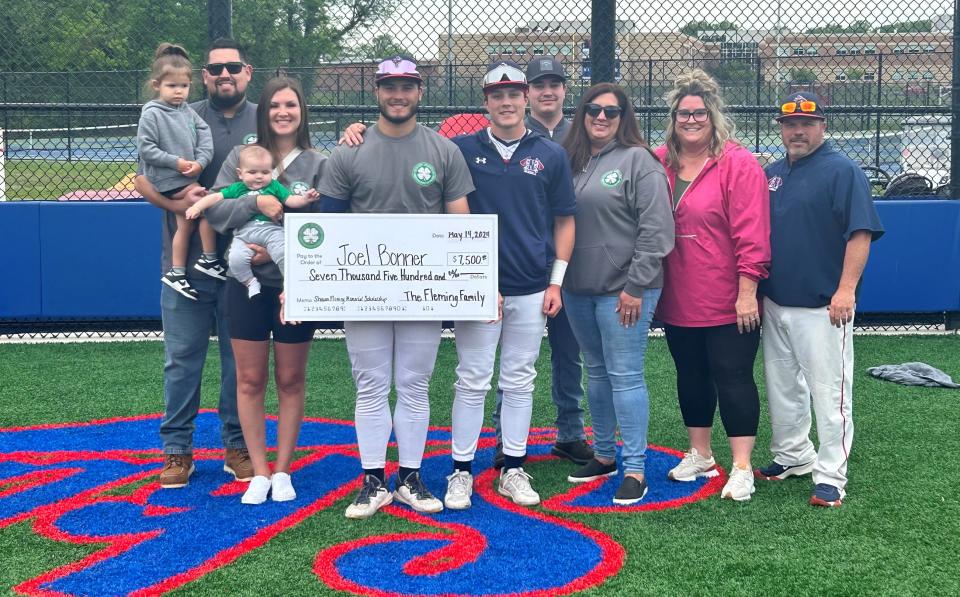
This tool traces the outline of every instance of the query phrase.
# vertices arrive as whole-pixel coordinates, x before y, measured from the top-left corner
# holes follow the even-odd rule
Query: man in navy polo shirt
[[[766,167],[771,203],[771,234],[772,264],[769,277],[759,286],[764,297],[762,342],[766,383],[772,427],[771,450],[775,458],[771,464],[754,472],[758,478],[773,480],[813,473],[814,489],[809,503],[819,506],[840,506],[845,495],[847,464],[852,443],[853,322],[859,281],[867,260],[871,242],[884,233],[872,201],[869,183],[857,164],[823,141],[826,125],[821,99],[811,92],[796,92],[784,99],[777,119],[788,156]],[[810,441],[811,399],[816,416],[819,450]]]

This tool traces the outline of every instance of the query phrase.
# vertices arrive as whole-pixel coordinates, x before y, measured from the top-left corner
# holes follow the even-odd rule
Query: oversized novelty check
[[[497,215],[286,214],[285,219],[285,263],[284,267],[285,317],[291,320],[316,321],[428,320],[493,320],[497,318],[498,288]]]

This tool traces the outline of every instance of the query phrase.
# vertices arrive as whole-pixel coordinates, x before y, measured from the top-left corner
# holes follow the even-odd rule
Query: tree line
[[[207,0],[0,0],[0,34],[3,48],[0,52],[0,72],[146,70],[149,66],[156,46],[163,40],[184,45],[199,67],[207,42]],[[391,16],[402,0],[233,0],[233,36],[246,47],[249,60],[256,65],[297,68],[313,66],[321,60],[402,50],[390,37],[381,35],[366,43],[350,44],[350,36]]]

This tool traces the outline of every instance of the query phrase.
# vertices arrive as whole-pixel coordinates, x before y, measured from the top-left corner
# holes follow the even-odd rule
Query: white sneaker
[[[444,504],[447,508],[457,510],[468,509],[471,505],[471,498],[473,491],[473,478],[470,472],[464,471],[456,471],[447,477],[448,483],[447,490],[444,499]]]
[[[241,504],[256,505],[264,503],[271,488],[271,479],[261,475],[257,475],[251,480],[247,489],[241,499]]]
[[[290,501],[296,499],[296,493],[292,485],[291,476],[287,473],[281,472],[277,472],[272,475],[271,482],[271,494],[272,500],[277,502]]]
[[[737,501],[745,501],[750,500],[752,495],[755,491],[754,480],[754,476],[750,467],[744,468],[739,468],[734,464],[727,482],[723,488],[721,494],[721,498],[728,498]]]
[[[668,478],[677,481],[687,482],[696,480],[699,477],[705,477],[710,478],[715,477],[720,473],[717,469],[715,460],[712,456],[706,458],[700,455],[696,448],[692,448],[684,456],[680,463],[668,472]]]
[[[372,475],[366,475],[360,491],[352,504],[345,510],[345,517],[353,519],[365,519],[370,517],[374,514],[381,508],[392,502],[393,496],[381,482],[378,478]]]
[[[502,495],[510,498],[516,504],[524,506],[533,506],[540,503],[540,496],[532,487],[530,481],[532,477],[523,471],[522,467],[502,471],[500,477],[498,487],[498,492]]]
[[[426,513],[437,513],[443,511],[443,505],[441,501],[432,495],[425,485],[420,477],[419,472],[412,472],[401,483],[398,478],[398,486],[394,493],[394,497],[399,501],[408,505],[416,511]]]

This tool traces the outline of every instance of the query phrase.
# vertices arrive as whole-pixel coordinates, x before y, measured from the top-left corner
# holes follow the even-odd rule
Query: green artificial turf
[[[831,510],[809,507],[810,478],[759,484],[753,500],[742,505],[715,497],[674,510],[628,514],[565,515],[609,535],[626,549],[628,561],[618,575],[587,593],[599,595],[864,595],[960,595],[960,487],[954,469],[960,447],[960,390],[904,387],[866,377],[866,366],[922,360],[960,378],[960,339],[956,336],[896,337],[858,336],[854,407],[856,432],[849,470],[848,496],[842,508]],[[151,342],[30,345],[0,345],[0,426],[76,421],[162,411],[162,343]],[[384,515],[362,522],[343,519],[344,501],[283,533],[263,547],[175,592],[186,594],[332,594],[312,573],[313,558],[324,547],[373,534],[413,530],[414,524]],[[0,530],[0,589],[4,590],[54,567],[79,559],[96,547],[60,544],[33,536],[26,522]],[[308,370],[307,416],[352,419],[353,387],[343,342],[335,340],[315,341]],[[676,403],[672,363],[662,338],[650,341],[646,368],[651,401],[650,443],[685,449],[685,433]],[[432,424],[449,426],[455,353],[452,341],[443,341],[432,386]],[[570,463],[550,461],[528,466],[544,498],[566,491]],[[545,342],[539,366],[533,425],[552,426],[554,411],[549,395],[549,348]],[[216,407],[219,356],[213,343],[204,376],[203,407]],[[768,462],[769,420],[764,405],[754,464]],[[730,454],[718,419],[714,446],[718,462],[729,469]],[[268,409],[275,408],[275,399],[268,398]],[[758,361],[757,380],[763,380]]]

